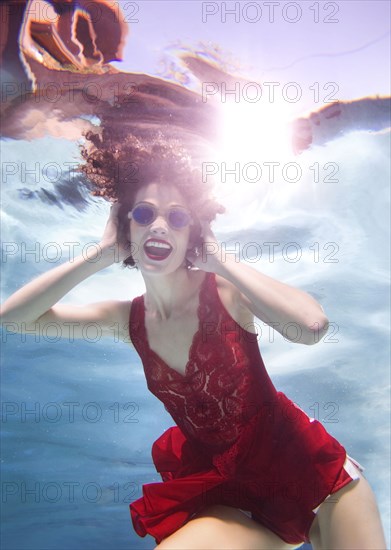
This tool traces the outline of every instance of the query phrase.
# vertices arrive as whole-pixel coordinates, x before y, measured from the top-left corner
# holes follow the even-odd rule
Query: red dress
[[[251,512],[252,518],[270,529],[288,543],[309,542],[308,533],[315,515],[314,511],[328,496],[353,480],[344,468],[347,451],[315,420],[310,418],[282,393],[277,391],[267,373],[258,347],[257,336],[244,330],[232,319],[219,298],[214,274],[206,274],[200,290],[198,314],[200,327],[194,336],[184,376],[168,366],[148,345],[144,319],[145,315],[143,295],[133,300],[130,317],[130,337],[142,360],[149,390],[162,401],[178,426],[168,429],[152,446],[153,461],[164,482],[143,485],[143,497],[129,505],[135,531],[141,536],[152,535],[157,543],[177,530],[204,507],[213,504],[223,504]]]

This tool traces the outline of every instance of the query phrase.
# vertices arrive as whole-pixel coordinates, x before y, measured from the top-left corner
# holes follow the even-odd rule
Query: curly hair
[[[212,222],[218,213],[224,213],[224,207],[218,203],[212,195],[210,182],[203,181],[202,171],[194,166],[194,160],[183,146],[184,141],[176,137],[171,130],[167,139],[167,134],[157,130],[149,131],[133,129],[129,133],[129,126],[119,121],[115,124],[105,124],[95,133],[90,131],[85,136],[86,142],[80,151],[86,162],[80,167],[94,187],[93,195],[101,196],[112,201],[118,200],[120,204],[118,216],[118,239],[121,246],[129,247],[130,243],[128,238],[129,224],[127,214],[133,207],[137,192],[143,187],[151,183],[157,183],[161,185],[174,185],[185,198],[199,227],[199,220]],[[130,256],[122,263],[127,266],[135,266],[134,259]],[[191,231],[190,239],[195,238]]]

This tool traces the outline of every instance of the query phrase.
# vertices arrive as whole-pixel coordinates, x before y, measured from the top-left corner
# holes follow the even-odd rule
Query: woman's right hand
[[[100,246],[103,253],[112,259],[114,264],[115,263],[121,262],[131,255],[130,244],[127,246],[120,242],[118,235],[118,229],[119,225],[118,214],[121,205],[119,202],[115,202],[111,207],[110,214],[100,242]]]

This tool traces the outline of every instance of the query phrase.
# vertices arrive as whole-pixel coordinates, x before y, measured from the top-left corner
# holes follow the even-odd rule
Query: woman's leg
[[[238,509],[222,505],[215,505],[207,508],[173,534],[162,541],[155,550],[248,550],[285,550],[298,548],[302,545],[291,545],[286,543],[269,530],[248,517]]]
[[[361,475],[359,480],[352,482],[329,497],[319,508],[316,522],[319,528],[320,536],[320,544],[314,543],[314,549],[331,550],[382,550],[387,549],[379,513],[373,492],[365,478]]]

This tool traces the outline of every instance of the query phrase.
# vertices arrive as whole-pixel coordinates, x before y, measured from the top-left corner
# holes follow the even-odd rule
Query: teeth
[[[168,244],[157,241],[148,241],[145,245],[145,247],[153,247],[166,249],[170,250],[172,248]]]

